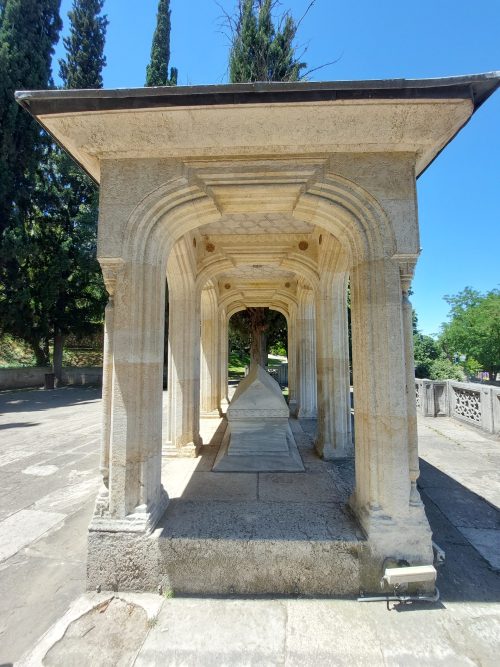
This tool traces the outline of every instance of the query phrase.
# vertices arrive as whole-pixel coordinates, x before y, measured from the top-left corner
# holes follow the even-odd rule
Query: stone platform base
[[[198,502],[175,499],[171,502],[158,528],[147,538],[124,533],[90,532],[89,537],[88,574],[88,589],[157,591],[160,585],[166,595],[201,594],[269,594],[358,595],[360,588],[360,564],[364,543],[353,522],[340,505],[322,504],[241,502],[237,503],[209,502],[201,506]]]
[[[330,462],[322,461],[313,450],[312,437],[303,431],[298,421],[291,419],[290,424],[305,472],[211,472],[225,434],[227,421],[210,419],[202,422],[204,445],[198,458],[164,458],[162,464],[162,480],[170,499],[167,509],[153,533],[148,536],[120,532],[90,531],[89,536],[88,569],[88,589],[157,591],[160,585],[165,593],[222,595],[227,594],[264,594],[357,595],[366,577],[369,551],[361,529],[345,507],[355,482],[353,460]],[[380,576],[380,563],[375,570]]]

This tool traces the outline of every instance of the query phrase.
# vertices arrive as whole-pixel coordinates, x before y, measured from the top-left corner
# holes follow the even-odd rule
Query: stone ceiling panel
[[[245,213],[223,215],[218,221],[203,226],[198,230],[200,234],[213,235],[213,234],[222,235],[234,234],[239,235],[262,234],[307,234],[312,233],[314,228],[310,224],[294,218],[290,215],[281,213],[267,213],[264,215],[260,215]]]

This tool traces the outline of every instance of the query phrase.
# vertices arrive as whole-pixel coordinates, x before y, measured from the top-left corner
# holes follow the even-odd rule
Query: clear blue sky
[[[483,72],[500,69],[500,3],[496,0],[421,0],[417,2],[358,0],[349,3],[335,0],[318,0],[300,26],[298,44],[308,48],[304,58],[311,68],[335,59],[339,61],[311,75],[313,80],[435,77]],[[418,181],[419,207],[422,252],[415,277],[413,302],[423,333],[436,333],[449,312],[442,296],[459,292],[468,285],[484,292],[500,286],[500,94],[499,90],[474,116],[471,121]],[[206,84],[227,82],[228,43],[221,26],[222,11],[214,0],[172,0],[171,64],[179,69],[179,84]],[[105,0],[105,10],[110,21],[106,45],[107,66],[104,72],[105,88],[143,86],[156,17],[157,0]],[[283,0],[282,9],[289,8],[297,20],[303,14],[310,0]],[[67,13],[72,0],[62,0],[61,14],[67,30]],[[220,4],[230,12],[236,0],[220,0]],[[62,42],[57,49],[56,58],[63,54]]]

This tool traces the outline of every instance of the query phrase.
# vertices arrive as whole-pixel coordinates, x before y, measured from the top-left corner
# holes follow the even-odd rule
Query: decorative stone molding
[[[397,255],[396,258],[399,264],[400,277],[403,294],[407,297],[414,275],[415,268],[416,264],[418,258],[412,255]]]
[[[106,289],[107,291],[111,302],[113,300],[118,280],[122,277],[124,269],[124,260],[121,258],[99,258],[99,261],[101,268]]]

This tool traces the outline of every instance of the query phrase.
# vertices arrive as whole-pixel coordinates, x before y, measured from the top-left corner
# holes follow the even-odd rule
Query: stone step
[[[89,541],[89,582],[91,587],[99,585],[104,589],[114,587],[120,590],[157,590],[159,584],[166,595],[216,594],[263,595],[267,594],[358,595],[360,588],[360,560],[365,541],[355,523],[341,503],[279,502],[245,501],[239,502],[208,501],[204,503],[174,499],[170,503],[160,525],[149,538],[122,534],[91,533]]]

